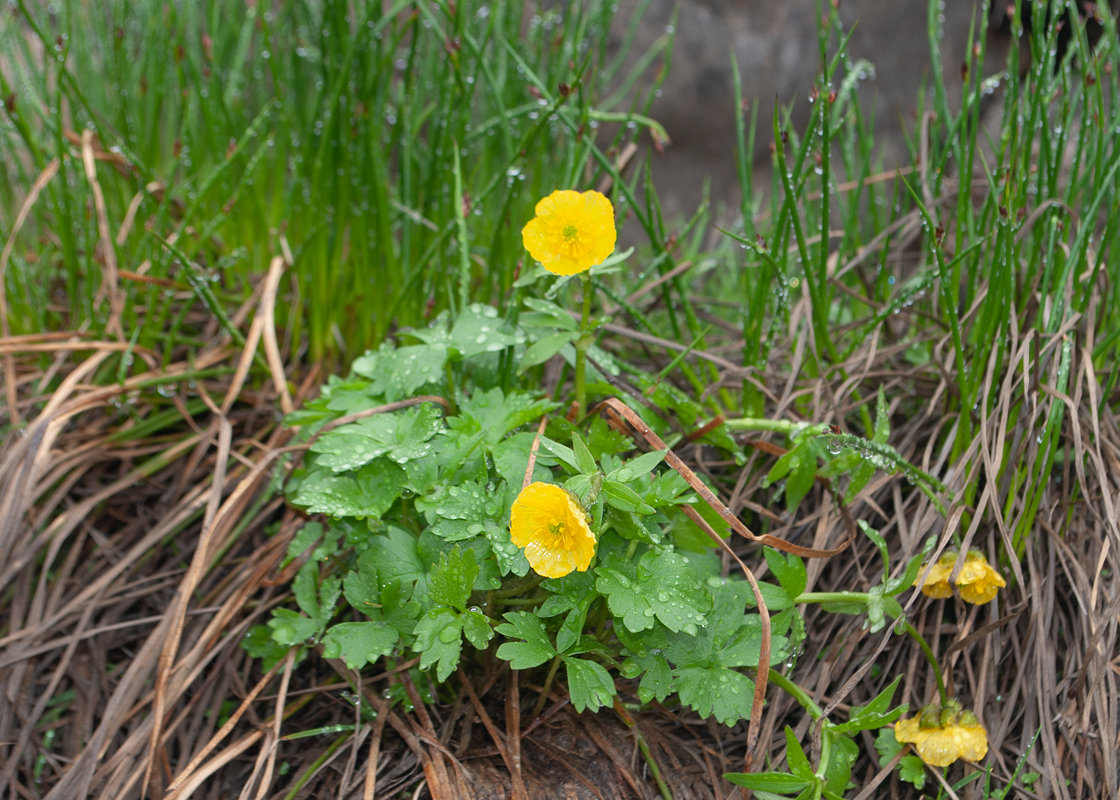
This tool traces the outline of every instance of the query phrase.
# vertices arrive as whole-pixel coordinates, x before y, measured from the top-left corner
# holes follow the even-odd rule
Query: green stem
[[[558,654],[553,660],[551,665],[540,695],[534,707],[532,718],[537,719],[543,711],[545,705],[558,668],[561,662],[561,656]]]
[[[786,676],[770,667],[769,672],[769,681],[781,688],[793,697],[801,705],[814,721],[818,720],[822,715],[822,709],[816,704],[805,690]]]
[[[933,669],[937,682],[940,700],[943,707],[948,698],[948,693],[944,681],[939,663],[932,650],[916,629],[908,622],[905,623],[907,632],[921,648],[927,659]]]
[[[826,433],[829,429],[827,425],[785,420],[774,420],[762,418],[744,418],[727,419],[723,425],[730,430],[762,431],[782,433],[788,435],[811,429],[817,434]]]
[[[535,575],[515,579],[501,589],[493,592],[493,598],[497,600],[503,600],[527,594],[537,587],[545,580],[545,576]]]
[[[586,353],[591,341],[591,336],[589,331],[592,293],[591,279],[589,272],[583,272],[581,276],[583,292],[581,321],[580,326],[581,337],[574,344],[576,353],[574,378],[576,398],[580,414],[584,413],[586,409],[586,390],[585,385],[586,363]]]
[[[493,600],[496,604],[507,607],[526,607],[543,603],[545,598],[541,597],[518,598],[510,597],[512,598],[499,599]]]
[[[871,596],[867,593],[843,591],[841,592],[805,592],[795,598],[794,602],[803,604],[814,603],[847,602],[851,602],[867,604]]]
[[[871,595],[865,593],[842,591],[844,592],[809,592],[799,595],[794,602],[799,604],[816,603],[841,602],[868,603]],[[915,641],[919,645],[933,669],[937,681],[941,704],[945,703],[949,696],[946,688],[938,660],[932,650],[920,634],[908,621],[902,620],[907,632]],[[783,688],[787,688],[780,681],[776,681]]]
[[[331,743],[318,758],[309,765],[298,777],[289,791],[285,796],[284,800],[292,800],[330,757],[344,744],[351,738],[351,733],[346,733]]]
[[[637,741],[644,759],[648,765],[662,796],[663,800],[673,800],[671,792],[668,786],[662,778],[659,768],[650,751],[648,746],[640,732],[636,732]]]

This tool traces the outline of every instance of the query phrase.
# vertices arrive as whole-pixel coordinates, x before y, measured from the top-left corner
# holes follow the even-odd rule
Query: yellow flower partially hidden
[[[536,217],[524,226],[522,231],[523,243],[530,255],[552,273],[560,275],[571,275],[581,273],[604,261],[614,250],[616,239],[613,207],[605,196],[596,191],[558,190],[538,202],[535,209]]]
[[[1006,582],[999,572],[988,563],[982,552],[972,549],[966,554],[965,561],[957,578],[956,584],[964,600],[974,604],[984,604],[989,602],[996,596],[998,589],[1006,586]],[[925,595],[936,598],[949,598],[952,594],[949,579],[958,559],[958,553],[954,551],[946,551],[934,565],[921,589]]]
[[[989,750],[986,731],[973,712],[963,709],[957,700],[949,698],[944,705],[932,704],[923,708],[919,716],[897,722],[894,729],[897,742],[913,744],[922,760],[935,767],[945,767],[960,759],[976,762],[984,758]]]
[[[523,489],[512,506],[511,521],[511,538],[514,544],[524,549],[526,558],[535,572],[547,578],[559,578],[575,570],[586,571],[595,552],[596,540],[589,527],[584,513],[575,499],[563,489],[554,485],[536,482]]]

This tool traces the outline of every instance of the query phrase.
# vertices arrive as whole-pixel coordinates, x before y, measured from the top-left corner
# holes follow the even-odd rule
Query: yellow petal
[[[988,749],[988,742],[985,728],[979,724],[972,726],[959,726],[954,729],[958,747],[959,757],[969,761],[979,761],[986,756]]]
[[[955,563],[955,557],[947,563],[944,555],[938,562],[933,565],[929,575],[921,588],[922,593],[934,598],[946,598],[952,596],[952,591],[948,579]]]
[[[533,258],[554,274],[569,275],[583,272],[602,262],[613,252],[616,240],[613,208],[606,197],[595,191],[581,193],[570,190],[557,190],[536,205],[536,217],[522,228],[523,244]]]
[[[919,724],[919,716],[904,720],[899,720],[895,725],[894,729],[896,742],[904,743],[913,743],[917,741],[921,732]]]
[[[975,604],[984,604],[991,601],[1006,583],[1001,574],[989,564],[983,555],[971,550],[956,582],[962,597],[965,601]]]
[[[534,571],[543,576],[551,578],[561,577],[575,570],[586,571],[595,552],[595,538],[588,525],[583,511],[568,493],[558,486],[537,482],[523,489],[514,503],[511,512],[511,539],[516,546],[524,548],[526,557]]]
[[[960,756],[959,746],[954,729],[932,729],[921,733],[925,734],[916,745],[919,757],[928,764],[938,767],[946,767],[956,761]]]
[[[546,217],[561,211],[579,207],[581,200],[581,196],[579,192],[572,190],[557,190],[538,202],[533,213],[538,217]]]

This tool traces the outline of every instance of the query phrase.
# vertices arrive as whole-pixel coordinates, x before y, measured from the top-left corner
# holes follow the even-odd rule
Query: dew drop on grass
[[[843,446],[839,442],[835,441],[831,441],[828,445],[828,451],[833,455],[838,455],[843,451]]]

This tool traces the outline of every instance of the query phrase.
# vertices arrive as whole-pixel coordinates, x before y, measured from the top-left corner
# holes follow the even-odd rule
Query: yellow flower
[[[595,538],[589,527],[584,513],[575,499],[563,489],[554,485],[536,482],[523,489],[512,506],[511,521],[511,537],[514,544],[524,549],[526,557],[534,571],[547,578],[559,578],[575,570],[586,571],[595,552]]]
[[[975,604],[985,604],[995,597],[999,588],[1006,586],[1005,580],[987,561],[985,556],[979,550],[969,550],[956,582],[962,598],[966,601]],[[958,559],[958,553],[954,551],[946,551],[934,565],[921,589],[925,595],[936,598],[946,598],[952,595],[949,579]]]
[[[963,709],[957,700],[950,698],[942,705],[932,704],[923,708],[919,716],[897,722],[894,731],[897,742],[913,744],[922,760],[933,766],[945,768],[960,758],[975,762],[984,758],[988,750],[986,731],[973,712]]]
[[[537,203],[535,210],[536,217],[524,226],[522,233],[524,245],[531,255],[553,274],[570,275],[581,273],[602,262],[613,252],[616,240],[613,208],[609,200],[597,191],[578,192],[571,190],[557,190]]]

